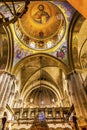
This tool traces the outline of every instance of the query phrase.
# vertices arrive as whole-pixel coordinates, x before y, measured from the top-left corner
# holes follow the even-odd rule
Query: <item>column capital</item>
[[[70,79],[70,76],[74,74],[78,74],[79,73],[75,70],[73,70],[73,71],[66,73],[66,80]]]

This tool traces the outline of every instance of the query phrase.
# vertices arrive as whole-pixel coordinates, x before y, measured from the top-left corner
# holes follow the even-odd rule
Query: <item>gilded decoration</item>
[[[51,55],[61,60],[65,63],[67,64],[67,38],[66,38],[68,30],[69,25],[73,15],[75,12],[75,11],[67,2],[51,1],[52,2],[47,2],[45,3],[49,3],[56,8],[58,8],[62,12],[65,19],[65,28],[63,28],[65,32],[64,31],[64,35],[60,41],[58,43],[58,39],[54,42],[54,46],[51,46],[52,44],[51,40],[53,41],[53,39],[50,39],[48,37],[48,41],[47,44],[44,44],[44,41],[47,41],[40,38],[43,40],[38,40],[33,39],[31,43],[32,44],[28,44],[29,43],[28,40],[29,42],[29,37],[27,37],[21,32],[20,28],[19,23],[17,23],[13,26],[10,27],[12,27],[12,31],[13,31],[15,47],[14,48],[15,52],[14,65],[23,58],[30,55],[37,53],[39,53],[46,52],[46,53]],[[42,26],[48,23],[50,23],[49,21],[51,17],[49,17],[45,24],[43,22],[43,24],[36,21],[32,18],[32,21],[38,25]],[[36,45],[40,45],[39,47],[41,48],[37,48],[38,46]],[[44,8],[45,12],[47,12],[46,8],[45,10]],[[38,10],[38,5],[37,7],[37,12]],[[36,43],[37,40],[38,42],[39,44]],[[51,14],[48,11],[49,15]],[[25,43],[26,41],[27,43],[26,45]],[[18,28],[15,27],[19,26],[18,27]],[[45,5],[44,6],[45,8]],[[45,46],[46,45],[48,46]]]
[[[65,20],[65,28],[63,28],[64,34],[64,35],[60,41],[58,41],[57,37],[53,37],[51,38],[48,37],[48,39],[43,40],[43,38],[38,39],[40,40],[35,40],[35,36],[34,38],[30,38],[24,33],[22,33],[20,29],[19,22],[14,25],[15,24],[11,24],[10,26],[12,31],[14,44],[14,61],[13,65],[14,65],[22,59],[27,56],[29,56],[37,53],[41,53],[43,52],[51,55],[61,60],[66,64],[67,64],[67,34],[69,25],[71,21],[73,14],[74,16],[75,11],[67,2],[63,2],[55,1],[47,2],[45,1],[46,4],[51,4],[52,7],[54,7],[59,10],[62,14]],[[46,6],[43,4],[42,3],[44,2],[39,1],[37,2],[41,2],[37,5],[37,12],[36,10],[37,13],[39,9],[38,8],[44,8],[45,13],[46,17],[48,17],[44,24],[39,21],[35,21],[35,17],[36,13],[34,12],[32,15],[32,21],[37,24],[35,25],[43,26],[48,25],[46,24],[51,22],[49,22],[50,20],[52,15],[49,10],[48,6],[44,7]],[[2,12],[5,17],[10,17],[10,14],[8,9],[2,6],[2,8],[0,8],[0,12]],[[22,2],[20,3],[21,2],[15,4],[15,5],[18,11],[19,9],[19,11],[23,8],[23,4]],[[47,44],[45,44],[46,42],[47,40]],[[28,42],[31,41],[32,39],[32,42]],[[56,39],[54,40],[53,38],[54,38]],[[45,6],[41,6],[43,5],[44,5]],[[52,12],[53,14],[53,9]],[[39,48],[38,46],[39,44]],[[40,4],[40,7],[39,6]],[[28,26],[28,23],[27,24]],[[47,29],[48,31],[48,28]],[[55,42],[52,42],[53,41]]]
[[[32,49],[37,50],[44,50],[52,48],[58,44],[62,39],[65,33],[66,24],[64,15],[63,14],[61,10],[55,5],[50,2],[42,2],[38,1],[40,2],[31,2],[28,8],[28,10],[26,14],[17,22],[16,21],[15,27],[15,31],[17,36],[24,45]],[[26,18],[26,22],[25,20]]]

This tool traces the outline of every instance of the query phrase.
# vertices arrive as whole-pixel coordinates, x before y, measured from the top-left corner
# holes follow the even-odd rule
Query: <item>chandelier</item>
[[[12,23],[15,23],[18,19],[19,18],[20,18],[27,12],[29,3],[30,3],[30,0],[0,0],[0,9],[2,5],[5,7],[6,7],[7,11],[8,9],[11,15],[11,17],[5,17],[1,11],[0,13],[0,25],[4,25],[7,26]],[[21,5],[22,2],[23,4],[23,9],[19,10],[21,11],[17,10],[16,5],[19,1]]]

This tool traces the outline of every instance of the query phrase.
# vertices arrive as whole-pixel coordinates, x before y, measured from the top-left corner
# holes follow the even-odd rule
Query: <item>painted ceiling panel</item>
[[[29,10],[26,14],[28,19],[30,15],[31,17],[31,22],[31,26],[34,30],[35,33],[37,33],[37,27],[39,28],[40,36],[37,36],[40,40],[39,41],[33,38],[34,39],[31,39],[24,34],[26,33],[21,33],[19,28],[15,25],[11,26],[12,32],[13,30],[14,40],[14,60],[14,65],[22,59],[27,56],[32,55],[39,52],[43,52],[42,51],[51,55],[61,60],[65,63],[67,64],[67,37],[66,37],[68,32],[68,28],[71,20],[75,12],[75,10],[68,2],[64,1],[52,1],[42,2],[42,4],[41,3],[39,0],[37,3],[37,7],[34,3],[34,7],[33,5],[31,13],[29,16],[30,11]],[[46,16],[41,17],[43,22],[42,24],[41,21],[34,20],[33,15],[38,13],[35,12],[40,12],[40,7],[38,10],[39,5],[45,6],[44,7],[44,12]],[[1,5],[0,6],[0,11],[4,16],[9,18],[11,17],[11,13],[9,12],[8,8],[6,8],[3,4]],[[53,36],[53,32],[56,30],[53,31],[53,30],[55,26],[53,19],[59,21],[58,25],[55,25],[59,27],[61,22],[62,22],[62,28],[57,29],[57,35]],[[47,41],[46,38],[44,41],[42,31],[44,32],[44,36],[45,36],[45,32],[47,32],[50,28],[51,32],[51,39],[50,37]],[[20,3],[15,4],[15,6],[17,9],[18,10],[23,7],[23,3],[21,2],[22,3],[18,2]],[[46,26],[46,28],[47,29],[43,30],[42,26]],[[47,33],[46,36],[47,39],[49,37],[49,33]],[[15,27],[17,27],[16,30],[15,32]],[[56,11],[51,11],[53,9]],[[32,7],[32,4],[28,5],[30,6],[31,5]],[[32,42],[29,42],[27,41],[31,41]],[[11,4],[10,7],[12,7]],[[49,16],[49,18],[45,18],[48,17]],[[28,23],[25,24],[28,25]],[[35,25],[34,27],[32,26]],[[49,15],[47,15],[48,13]],[[35,29],[36,27],[36,31]],[[59,29],[59,33],[58,31]],[[36,38],[36,34],[35,37]],[[37,25],[39,26],[36,26]],[[50,26],[51,25],[53,26]],[[30,35],[30,32],[29,33]]]

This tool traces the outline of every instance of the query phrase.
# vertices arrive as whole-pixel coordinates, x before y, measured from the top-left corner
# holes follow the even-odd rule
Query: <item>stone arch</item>
[[[61,88],[54,76],[53,77],[50,71],[52,71],[52,73],[55,73],[57,72],[57,76],[56,74],[57,77],[59,73],[62,72],[65,74],[69,71],[69,69],[62,61],[47,54],[39,53],[37,54],[33,54],[35,55],[28,56],[20,61],[16,64],[13,70],[13,74],[17,76],[20,72],[21,84],[20,93],[21,93],[23,100],[31,90],[31,89],[36,87],[37,89],[40,85],[40,84],[50,89],[54,92],[56,93],[56,94],[59,98],[59,99],[63,96],[62,92],[64,92],[60,90]],[[32,85],[33,83],[33,87]],[[55,69],[55,72],[54,71]]]
[[[68,44],[68,48],[67,46],[68,50],[67,48],[68,52],[68,61],[69,65],[72,70],[79,68],[80,68],[79,57],[79,50],[78,39],[78,35],[82,25],[85,19],[83,16],[82,16],[77,12],[76,12],[71,21],[68,32],[68,40],[67,38]]]

